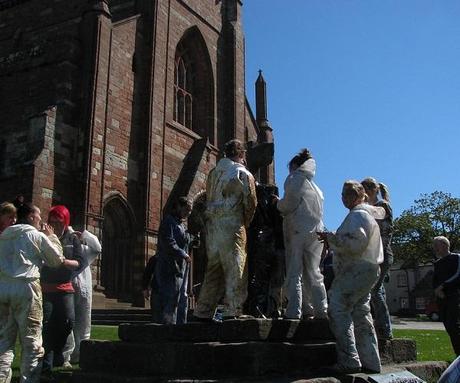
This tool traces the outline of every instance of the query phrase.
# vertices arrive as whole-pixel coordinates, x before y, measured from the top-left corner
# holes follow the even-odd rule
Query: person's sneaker
[[[72,364],[68,361],[65,361],[62,366],[63,369],[73,369],[73,368]]]

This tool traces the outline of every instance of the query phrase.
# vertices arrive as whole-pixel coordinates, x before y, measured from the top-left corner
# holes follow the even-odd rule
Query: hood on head
[[[312,179],[315,175],[316,171],[316,163],[314,159],[312,158],[310,158],[295,170],[304,173],[305,173],[308,179]]]

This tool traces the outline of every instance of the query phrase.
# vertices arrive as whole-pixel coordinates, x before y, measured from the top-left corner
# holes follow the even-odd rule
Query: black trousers
[[[59,292],[53,293],[43,293],[43,345],[45,352],[43,363],[43,371],[49,371],[54,367],[62,366],[64,362],[63,352],[68,336],[72,330],[75,320],[75,315],[73,293]]]
[[[440,311],[441,318],[446,330],[450,337],[453,348],[458,357],[460,354],[460,296],[459,292],[457,292],[447,296],[445,299],[439,301]]]

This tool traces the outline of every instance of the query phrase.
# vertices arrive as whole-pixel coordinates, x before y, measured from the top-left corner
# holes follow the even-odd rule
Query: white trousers
[[[14,356],[14,350],[17,334],[19,334],[22,349],[21,353],[20,378],[20,383],[39,382],[41,370],[41,360],[44,354],[44,350],[42,346],[42,322],[43,318],[42,297],[40,283],[38,280],[32,281],[28,281],[4,277],[0,277],[0,383],[4,382],[8,383],[11,377],[11,366]]]
[[[329,292],[329,315],[330,327],[336,338],[337,358],[338,364],[343,367],[352,369],[361,367],[375,371],[380,371],[381,367],[377,339],[370,310],[370,291],[378,278],[379,270],[379,265],[361,261],[359,262],[345,262],[334,267],[335,277]]]
[[[327,312],[327,297],[322,274],[319,267],[320,265],[322,249],[323,245],[317,240],[315,233],[297,233],[293,230],[285,231],[286,264],[285,296],[289,300],[285,314],[287,318],[297,319],[301,318],[302,313],[320,318],[326,316]]]
[[[75,291],[74,295],[75,321],[73,330],[69,335],[63,353],[65,362],[75,363],[79,363],[81,341],[90,339],[91,331],[91,319],[92,297],[92,281],[90,277],[79,280],[80,284],[74,282],[73,284]],[[82,272],[90,271],[89,267]],[[82,287],[81,282],[86,285]]]

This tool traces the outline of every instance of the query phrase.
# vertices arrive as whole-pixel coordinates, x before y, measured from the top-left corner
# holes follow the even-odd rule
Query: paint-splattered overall
[[[330,232],[327,237],[330,246],[334,251],[334,268],[335,278],[329,291],[329,306],[328,310],[331,328],[336,338],[336,343],[338,363],[343,369],[353,369],[361,367],[374,371],[380,371],[381,368],[377,340],[370,311],[370,292],[379,275],[379,265],[383,260],[383,249],[378,226],[374,218],[366,210],[366,206],[358,205],[351,210],[335,234]]]
[[[242,307],[247,296],[247,274],[246,229],[249,225],[254,214],[257,202],[254,178],[244,166],[224,157],[211,172],[207,180],[206,241],[206,246],[208,262],[204,280],[194,315],[200,318],[212,318],[220,298],[224,296],[224,317],[238,316],[242,314]]]

